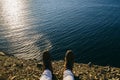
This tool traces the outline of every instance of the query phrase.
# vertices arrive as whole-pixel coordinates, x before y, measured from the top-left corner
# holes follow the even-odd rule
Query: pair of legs
[[[74,80],[74,76],[72,72],[72,70],[74,62],[74,56],[71,50],[68,50],[65,55],[64,69],[63,76],[63,80]],[[43,53],[43,67],[44,71],[41,76],[40,79],[41,80],[52,80],[52,76],[53,72],[52,66],[51,59],[50,55],[48,51],[47,51]]]

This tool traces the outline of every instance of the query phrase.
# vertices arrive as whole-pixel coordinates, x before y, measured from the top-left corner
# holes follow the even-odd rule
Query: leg
[[[40,78],[40,80],[52,80],[52,71],[53,73],[52,68],[51,59],[50,55],[48,51],[47,51],[43,53],[43,69],[44,71]]]
[[[50,70],[46,69],[46,71],[45,69],[40,79],[41,80],[52,80],[52,74]]]
[[[65,69],[63,75],[63,80],[74,80],[74,76],[72,72],[72,70],[74,62],[74,56],[71,50],[69,50],[66,52],[65,59],[65,64],[64,62]]]
[[[74,76],[71,70],[67,69],[69,70],[65,70],[63,74],[63,80],[74,80]]]

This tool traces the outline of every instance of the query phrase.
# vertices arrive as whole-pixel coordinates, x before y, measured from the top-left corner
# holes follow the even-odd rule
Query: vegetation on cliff
[[[15,57],[11,56],[6,56],[4,53],[0,52],[0,80],[39,80],[40,77],[43,71],[42,68],[42,62],[38,62],[37,60],[29,60],[19,59]],[[77,63],[74,64],[73,72],[75,76],[75,79],[78,80],[109,80],[107,79],[112,80],[120,80],[120,68],[111,67],[109,66],[105,66],[91,65],[91,63],[87,64]],[[61,61],[53,61],[52,64],[54,71],[53,69],[54,73],[53,73],[54,75],[54,80],[62,80],[62,77],[64,69],[64,61],[60,60]]]

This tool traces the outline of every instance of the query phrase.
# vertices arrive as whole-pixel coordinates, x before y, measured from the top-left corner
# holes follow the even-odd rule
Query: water
[[[90,61],[94,63],[95,64],[104,65],[119,66],[120,68],[120,62],[119,64],[120,58],[120,36],[119,38],[120,32],[120,1],[118,0],[111,0],[107,1],[103,0],[59,0],[61,1],[55,0],[28,0],[30,1],[22,0],[1,0],[0,3],[0,51],[2,51],[16,56],[20,58],[28,59],[32,59],[35,58],[39,60],[41,59],[42,52],[46,50],[50,50],[52,57],[56,60],[63,59],[65,53],[67,49],[71,49],[75,53],[76,59],[74,59],[78,62],[87,63]]]

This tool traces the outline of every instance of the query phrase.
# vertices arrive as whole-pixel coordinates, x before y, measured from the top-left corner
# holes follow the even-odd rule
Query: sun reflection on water
[[[8,24],[9,24],[9,28],[12,29],[19,27],[20,26],[14,26],[16,25],[20,25],[25,24],[25,22],[24,18],[27,17],[22,14],[26,11],[22,9],[26,8],[25,7],[27,7],[27,5],[25,6],[25,2],[20,0],[5,0],[3,1],[2,2],[2,10],[3,8],[2,13],[4,18],[4,22]]]
[[[2,47],[6,47],[10,50],[7,51],[10,52],[16,56],[20,58],[30,59],[33,58],[38,58],[40,57],[42,52],[45,50],[49,50],[51,47],[52,46],[50,41],[43,35],[45,34],[38,34],[37,31],[31,29],[33,28],[31,24],[30,26],[30,22],[33,22],[32,21],[32,20],[29,22],[27,19],[29,18],[28,12],[26,11],[29,11],[25,9],[27,9],[29,5],[25,3],[27,2],[26,1],[20,0],[3,0],[1,6],[2,4],[2,10],[1,15],[2,15],[1,19],[4,25],[3,24],[2,28],[5,29],[6,33],[4,32],[5,33],[0,32],[5,35],[3,37],[8,41],[10,45],[9,46],[7,45]],[[38,44],[36,44],[38,40],[40,42],[44,43],[42,45]]]

